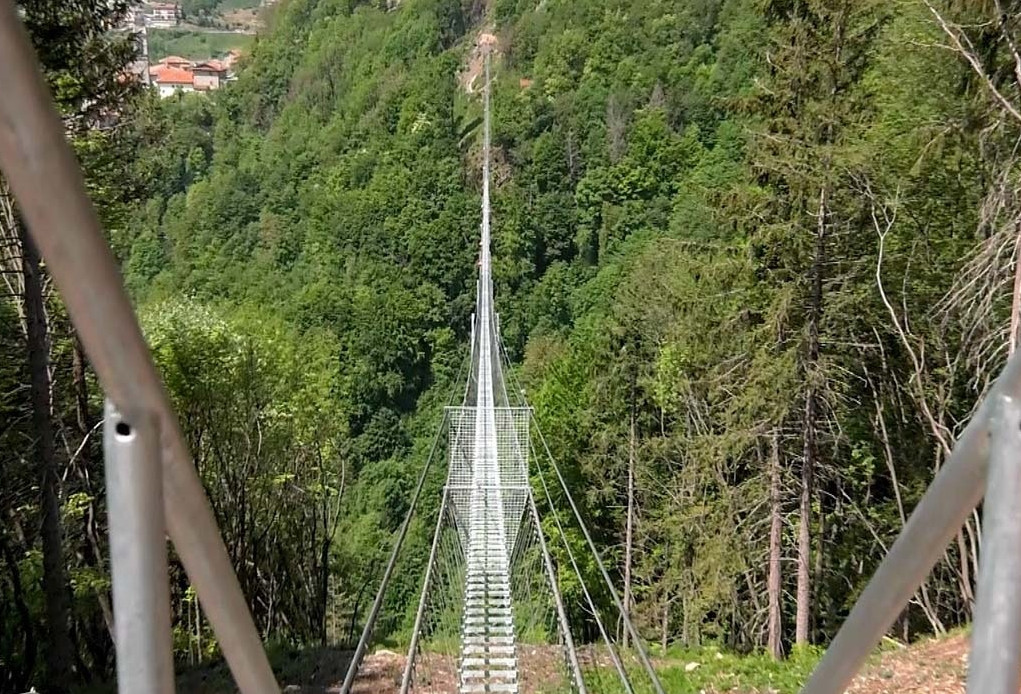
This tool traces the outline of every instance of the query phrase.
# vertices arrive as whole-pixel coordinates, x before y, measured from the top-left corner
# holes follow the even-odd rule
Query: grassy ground
[[[194,60],[222,56],[232,49],[245,50],[255,38],[251,35],[227,32],[204,32],[175,29],[151,29],[149,33],[149,47],[150,57],[153,62],[170,55],[175,55]]]
[[[763,654],[738,655],[710,647],[697,650],[671,649],[663,656],[656,658],[656,667],[665,690],[673,694],[699,694],[703,692],[764,692],[796,693],[805,682],[821,656],[821,650],[812,648],[798,649],[787,660],[777,661]],[[636,683],[643,681],[636,674]],[[639,685],[639,692],[644,689]]]

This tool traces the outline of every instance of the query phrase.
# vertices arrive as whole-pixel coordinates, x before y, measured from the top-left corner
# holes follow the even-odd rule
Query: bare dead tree
[[[622,157],[626,150],[627,144],[627,132],[630,116],[627,106],[621,97],[612,93],[607,102],[606,115],[606,127],[610,160],[615,163]]]
[[[32,419],[35,436],[34,454],[36,458],[41,495],[43,567],[43,586],[46,599],[48,638],[46,653],[48,684],[57,693],[70,691],[73,649],[70,634],[70,599],[65,560],[63,554],[63,530],[60,517],[60,480],[56,462],[53,421],[51,415],[51,384],[49,358],[49,334],[44,309],[44,296],[40,257],[23,226],[19,226],[21,238],[25,314],[27,323],[26,340],[30,375]]]
[[[880,202],[866,181],[863,192],[871,202],[871,219],[878,238],[878,249],[875,279],[880,298],[890,317],[895,334],[909,357],[912,373],[909,383],[909,392],[927,426],[938,444],[934,456],[934,472],[948,458],[956,441],[957,434],[950,422],[949,408],[952,392],[950,385],[959,371],[960,356],[947,360],[943,367],[942,384],[932,388],[940,380],[934,377],[925,354],[925,342],[912,332],[905,307],[899,311],[892,303],[886,290],[882,275],[886,238],[895,225],[897,217],[897,201]],[[962,600],[969,610],[974,601],[973,578],[977,565],[977,514],[973,514],[956,537],[958,560],[955,565],[947,556],[947,561],[957,575]]]
[[[931,0],[921,0],[948,41],[945,48],[957,54],[977,78],[988,101],[985,116],[988,122],[981,132],[979,142],[983,159],[993,172],[980,209],[978,234],[981,240],[972,251],[940,307],[945,317],[959,322],[963,329],[962,348],[967,357],[975,386],[986,382],[1006,356],[1016,351],[1021,327],[1021,128],[1021,54],[1014,36],[1021,21],[1021,13],[1005,8],[1001,0],[976,4],[971,9],[976,16],[967,23],[955,21]],[[997,70],[997,58],[1003,58],[1011,70]],[[993,45],[980,53],[976,44]],[[1009,321],[1002,321],[1003,311],[1009,311]]]

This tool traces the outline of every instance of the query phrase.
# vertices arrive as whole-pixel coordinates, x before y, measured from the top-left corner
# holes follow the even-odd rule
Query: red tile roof
[[[221,61],[214,59],[210,59],[210,60],[198,63],[193,66],[192,70],[203,70],[217,72],[223,72],[227,70],[227,68]]]
[[[167,67],[158,71],[154,76],[155,81],[159,84],[193,84],[194,76],[191,71],[172,67]]]

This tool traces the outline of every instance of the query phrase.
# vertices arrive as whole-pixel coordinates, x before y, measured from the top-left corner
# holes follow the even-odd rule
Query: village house
[[[167,56],[148,68],[149,83],[156,87],[161,98],[166,98],[180,92],[204,92],[223,88],[227,82],[233,80],[234,76],[226,60],[211,59],[198,62],[193,62],[179,56]]]
[[[126,9],[120,25],[118,29],[129,31],[135,30],[145,26],[145,19],[143,11],[141,7],[134,5],[129,5]]]
[[[193,62],[186,58],[171,55],[163,58],[158,61],[156,67],[169,67],[185,69],[190,69]]]
[[[167,98],[179,92],[191,92],[195,91],[193,71],[178,67],[161,66],[152,72],[152,83],[157,87],[160,98]]]
[[[219,89],[223,86],[227,79],[228,72],[226,66],[219,60],[212,59],[206,61],[194,64],[191,69],[194,80],[194,89],[197,91],[203,91]]]
[[[181,18],[181,12],[179,4],[163,2],[145,4],[143,11],[148,25],[152,27],[173,27],[179,25]]]

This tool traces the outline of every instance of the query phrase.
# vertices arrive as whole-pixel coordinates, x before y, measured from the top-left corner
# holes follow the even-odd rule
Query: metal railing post
[[[990,448],[989,425],[1000,396],[1021,397],[1021,351],[1012,356],[957,442],[950,456],[943,465],[856,603],[803,690],[801,694],[843,694],[875,646],[942,555],[948,543],[980,501],[986,488]]]
[[[164,517],[158,419],[149,413],[135,412],[127,419],[107,400],[104,424],[104,449],[115,626],[115,641],[118,690],[123,694],[143,692],[170,694],[174,691],[174,682],[165,521]]]
[[[983,544],[971,641],[972,646],[967,679],[967,691],[973,694],[1017,694],[1021,681],[1021,592],[1017,589],[1021,582],[1021,403],[1015,398],[1002,394],[995,399],[996,408],[991,417],[989,467],[983,511]]]
[[[243,694],[280,694],[278,687],[182,433],[123,286],[115,260],[105,240],[97,216],[86,193],[82,177],[29,40],[12,1],[0,0],[0,169],[18,203],[19,210],[50,271],[102,387],[112,401],[137,407],[158,417],[165,521],[177,554],[201,600],[238,687]]]

